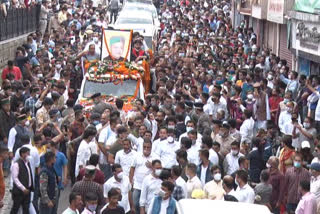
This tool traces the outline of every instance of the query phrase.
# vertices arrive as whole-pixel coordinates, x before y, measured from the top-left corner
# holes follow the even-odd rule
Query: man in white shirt
[[[83,140],[82,140],[78,149],[76,160],[75,174],[76,178],[79,174],[80,169],[86,166],[87,161],[89,160],[92,153],[92,152],[90,149],[90,142],[92,141],[96,134],[96,130],[95,128],[90,126],[91,127],[86,128],[83,134]]]
[[[224,168],[224,173],[225,171],[226,175],[230,175],[239,169],[239,165],[238,160],[241,156],[245,156],[243,154],[239,152],[240,150],[240,146],[239,142],[235,141],[231,143],[231,152],[229,152],[224,160],[223,164]]]
[[[79,214],[78,207],[79,209],[82,205],[82,201],[81,194],[75,192],[71,192],[69,196],[69,203],[70,203],[69,207],[65,210],[64,211],[62,214]]]
[[[229,116],[227,114],[228,111],[226,105],[220,101],[220,99],[221,95],[217,93],[214,93],[211,98],[208,99],[208,103],[210,107],[209,110],[209,114],[212,118],[213,119],[218,119],[216,118],[217,114],[217,111],[220,109],[224,110],[225,114],[226,113],[225,117]]]
[[[156,152],[155,150],[155,154],[160,157],[160,158],[163,168],[170,169],[175,165],[177,164],[176,157],[176,153],[175,153],[180,147],[178,144],[178,142],[174,141],[173,137],[168,137],[166,141],[158,145],[157,150]]]
[[[129,176],[131,165],[134,159],[137,154],[137,152],[131,149],[131,144],[129,140],[126,140],[122,142],[123,149],[116,153],[115,162],[116,164],[120,164],[122,167],[124,174],[124,175]]]
[[[248,180],[248,173],[244,170],[239,170],[236,172],[236,176],[235,181],[238,186],[236,190],[236,198],[240,201],[238,202],[251,203],[253,204],[255,199],[255,195],[254,191],[247,182]]]
[[[159,177],[161,173],[162,169],[161,163],[160,160],[153,160],[152,163],[152,173],[145,177],[142,184],[140,200],[139,202],[140,204],[140,214],[144,214],[148,212],[148,209],[150,205],[151,201],[156,195],[160,191],[161,187],[162,180]]]
[[[114,176],[108,179],[105,183],[103,187],[104,189],[104,196],[108,201],[108,192],[113,188],[119,188],[121,191],[122,199],[119,203],[119,205],[123,207],[126,213],[134,209],[131,189],[132,187],[128,176],[124,175],[121,165],[115,163],[112,167],[112,171]]]
[[[234,180],[232,176],[230,175],[226,175],[226,177],[225,175],[223,179],[223,183],[222,185],[225,192],[225,194],[224,198],[226,198],[226,196],[233,199],[233,201],[238,201],[238,199],[236,197],[236,193],[234,189]]]
[[[153,141],[152,146],[152,152],[156,152],[157,151],[160,144],[164,144],[167,143],[167,136],[168,138],[167,132],[167,128],[165,127],[161,127],[159,131],[159,138],[157,140]]]
[[[212,149],[213,145],[213,141],[211,137],[209,136],[204,136],[202,139],[201,149],[207,149],[209,152],[209,161],[210,161],[212,165],[219,165],[219,157],[216,151]]]
[[[293,113],[294,103],[292,102],[288,102],[286,106],[287,106],[287,110],[280,113],[278,123],[279,129],[280,127],[280,132],[286,135],[292,135],[293,127],[292,115]],[[300,118],[297,118],[299,123],[300,125]]]
[[[152,148],[152,144],[150,140],[149,141],[145,140],[143,144],[143,153],[141,154],[138,153],[133,160],[131,166],[129,175],[130,181],[133,187],[133,202],[135,207],[136,213],[140,213],[140,207],[139,202],[143,180],[147,175],[151,174],[152,170],[151,162],[157,158],[157,156],[156,155],[151,153]]]
[[[186,123],[186,130],[188,130],[184,133],[180,135],[179,140],[179,144],[181,144],[181,139],[184,137],[188,137],[188,133],[192,130],[196,130],[196,125],[194,121],[190,120]],[[196,139],[196,143],[200,145],[202,141],[202,136],[201,134],[197,132]]]
[[[182,171],[181,167],[177,165],[175,166],[173,166],[171,170],[171,176],[174,181],[176,186],[180,186],[181,187],[183,191],[183,195],[184,195],[186,199],[187,195],[187,188],[186,181],[181,177]]]
[[[311,179],[310,188],[310,192],[314,194],[316,198],[317,202],[319,205],[318,211],[320,207],[319,201],[320,203],[320,163],[317,162],[313,162],[310,167],[312,176]]]
[[[197,167],[195,164],[191,163],[189,163],[186,168],[186,172],[185,172],[188,179],[187,184],[187,198],[191,198],[192,194],[193,191],[197,189],[202,189],[202,184],[200,180],[196,175]]]
[[[253,132],[254,124],[255,123],[252,117],[252,111],[245,109],[244,112],[245,119],[242,124],[240,128],[241,142],[251,142],[253,136]]]

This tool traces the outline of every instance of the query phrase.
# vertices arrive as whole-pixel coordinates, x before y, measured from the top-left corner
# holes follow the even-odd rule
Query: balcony
[[[267,12],[268,4],[268,0],[253,0],[252,3],[252,17],[259,19],[267,19]]]
[[[251,0],[237,0],[236,2],[237,6],[237,10],[238,10],[240,14],[245,15],[251,16]]]

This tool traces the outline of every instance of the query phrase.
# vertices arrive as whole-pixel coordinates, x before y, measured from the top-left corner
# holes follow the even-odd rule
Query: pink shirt
[[[31,187],[32,183],[30,182],[32,181],[30,170],[28,164],[28,162],[24,162],[26,167],[27,167],[28,171],[29,182],[28,187],[23,186],[23,184],[19,181],[18,177],[19,173],[19,166],[18,162],[15,162],[12,166],[11,170],[12,172],[12,178],[14,183],[15,183],[17,187],[23,191],[24,191],[26,188]]]
[[[309,192],[302,196],[302,197],[299,203],[295,212],[295,214],[315,214],[317,210],[317,203],[315,197],[312,193]]]

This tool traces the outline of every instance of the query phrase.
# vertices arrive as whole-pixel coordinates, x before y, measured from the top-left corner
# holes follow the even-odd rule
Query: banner
[[[284,22],[284,0],[270,0],[268,1],[268,5],[267,20],[269,21],[281,24],[285,23]]]
[[[295,4],[294,8],[295,10],[309,13],[315,13],[315,9],[320,9],[320,0],[295,0]]]
[[[123,31],[117,30],[103,29],[101,46],[101,60],[107,59],[105,60],[125,61],[130,61],[131,47],[132,31]]]

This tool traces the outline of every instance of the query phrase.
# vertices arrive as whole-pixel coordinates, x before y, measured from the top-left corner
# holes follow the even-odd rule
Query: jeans
[[[289,214],[294,214],[297,207],[297,204],[289,203],[286,205],[286,210],[288,213]]]
[[[141,190],[135,189],[133,191],[133,196],[132,194],[133,200],[133,204],[135,208],[136,212],[135,214],[140,214],[140,207],[139,203],[141,192]]]

